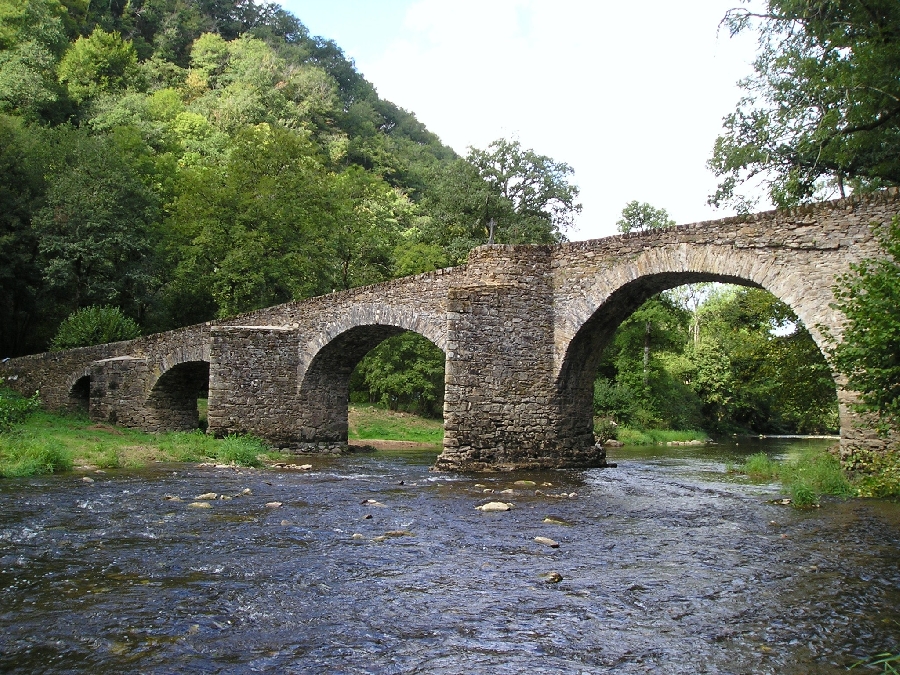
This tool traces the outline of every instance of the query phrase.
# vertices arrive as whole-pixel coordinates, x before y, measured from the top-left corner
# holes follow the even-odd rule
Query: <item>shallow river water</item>
[[[825,500],[820,509],[802,510],[771,504],[779,488],[739,483],[724,474],[726,464],[751,451],[789,452],[789,441],[690,448],[619,449],[609,453],[619,468],[455,476],[428,471],[435,452],[386,452],[312,461],[313,471],[225,469],[187,465],[157,465],[144,471],[110,471],[85,482],[79,474],[0,482],[0,672],[13,673],[511,673],[837,673],[864,656],[900,648],[900,505],[872,500]],[[234,497],[203,508],[189,506],[196,496],[210,491]],[[509,512],[484,513],[474,508],[494,499],[513,503]],[[537,535],[554,539],[557,549],[533,541]],[[555,570],[563,580],[550,584],[544,575]]]

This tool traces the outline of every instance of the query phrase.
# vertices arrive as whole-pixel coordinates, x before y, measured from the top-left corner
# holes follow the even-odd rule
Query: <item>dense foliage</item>
[[[77,310],[96,305],[116,306],[147,333],[461,262],[472,247],[492,239],[498,242],[557,242],[579,208],[571,168],[503,139],[462,159],[407,112],[382,99],[333,42],[311,36],[300,21],[276,5],[248,0],[136,0],[126,3],[90,3],[85,0],[0,0],[0,313],[0,355],[12,356],[46,349],[62,320]]]
[[[140,329],[136,322],[125,315],[116,307],[105,307],[91,306],[76,311],[62,322],[50,348],[55,351],[133,339],[140,335]]]
[[[883,258],[866,260],[852,266],[853,272],[841,278],[836,289],[837,306],[847,318],[842,342],[833,345],[832,356],[838,369],[847,375],[847,387],[861,394],[863,408],[877,414],[885,428],[900,429],[900,218],[895,217],[889,225],[876,229],[875,234],[885,254]]]
[[[724,133],[718,138],[709,165],[721,181],[710,202],[749,211],[754,205],[753,190],[760,187],[778,208],[846,193],[847,189],[868,190],[900,183],[900,43],[900,4],[894,0],[767,0],[763,11],[757,14],[746,8],[731,9],[724,21],[732,33],[756,29],[761,47],[754,65],[755,74],[741,82],[746,94],[732,114],[725,119]]]
[[[668,292],[650,299],[620,326],[603,355],[594,393],[595,413],[600,419],[638,428],[703,429],[715,433],[749,432],[758,433],[810,433],[833,432],[838,428],[836,392],[830,369],[808,332],[785,304],[763,290],[725,286],[707,290],[706,298],[691,309],[683,303],[687,294]]]
[[[33,412],[39,408],[40,402],[38,394],[32,396],[27,398],[21,396],[11,390],[4,388],[0,388],[0,433],[8,431],[15,425],[22,422]]]

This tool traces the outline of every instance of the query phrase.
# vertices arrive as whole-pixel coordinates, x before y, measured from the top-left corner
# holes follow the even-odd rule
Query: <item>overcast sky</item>
[[[598,0],[285,0],[280,4],[299,18],[313,34],[334,39],[381,96],[410,111],[447,144],[463,155],[469,146],[483,148],[498,137],[517,138],[526,147],[573,166],[583,208],[576,230],[567,233],[571,240],[612,235],[622,208],[633,199],[665,208],[679,224],[731,215],[705,205],[717,182],[706,166],[723,117],[733,110],[741,94],[735,82],[750,74],[756,45],[752,35],[731,38],[718,24],[728,9],[741,3],[737,0],[695,0],[685,3],[657,0],[611,3]]]

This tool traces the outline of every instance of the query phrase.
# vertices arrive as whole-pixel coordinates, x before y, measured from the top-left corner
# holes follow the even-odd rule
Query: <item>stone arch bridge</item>
[[[715,281],[765,288],[793,308],[821,348],[826,330],[839,337],[842,318],[831,306],[834,280],[858,260],[879,254],[870,227],[900,213],[900,192],[892,190],[865,197],[555,246],[483,246],[473,250],[466,265],[259,310],[241,316],[123,342],[11,359],[0,365],[2,382],[27,395],[39,390],[44,403],[54,409],[88,408],[91,418],[152,431],[197,428],[197,395],[208,390],[208,423],[211,434],[254,433],[277,446],[299,452],[339,452],[347,447],[348,378],[361,358],[384,339],[408,329],[426,337],[446,353],[444,448],[436,466],[443,469],[484,470],[518,467],[570,467],[595,465],[603,461],[592,437],[592,383],[601,351],[618,325],[645,300],[663,290],[690,282]],[[884,443],[850,412],[853,394],[839,388],[842,447],[879,449]]]

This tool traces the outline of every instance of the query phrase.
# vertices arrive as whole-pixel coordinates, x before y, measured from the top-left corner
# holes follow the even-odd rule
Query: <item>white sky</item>
[[[583,208],[576,230],[566,233],[573,240],[612,235],[624,204],[636,199],[664,208],[680,224],[731,215],[705,205],[717,182],[706,166],[723,117],[732,111],[741,95],[736,80],[749,75],[756,45],[752,34],[732,38],[717,25],[728,9],[740,4],[740,0],[649,0],[626,2],[562,0],[282,0],[282,6],[297,16],[313,34],[334,39],[383,97],[408,110],[461,155],[471,146],[483,148],[499,137],[516,137],[526,147],[573,166]]]

